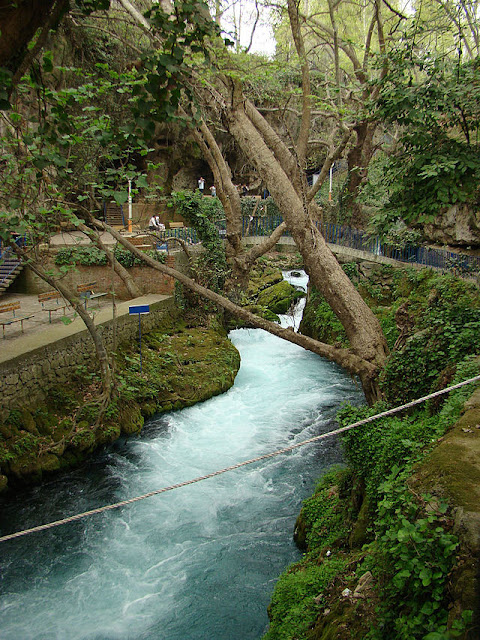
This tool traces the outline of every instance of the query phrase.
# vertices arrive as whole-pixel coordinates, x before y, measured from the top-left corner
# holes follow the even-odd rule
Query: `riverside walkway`
[[[71,308],[67,310],[64,317],[68,322],[62,321],[62,313],[52,314],[52,323],[49,319],[49,315],[41,306],[38,300],[38,294],[19,293],[7,291],[0,298],[2,304],[17,301],[21,304],[20,315],[32,316],[23,322],[23,333],[18,323],[5,329],[5,339],[0,338],[0,364],[14,359],[25,354],[62,340],[80,332],[86,331],[86,327],[82,321]],[[115,317],[120,318],[129,315],[129,306],[140,305],[154,305],[159,302],[169,299],[171,295],[150,294],[126,301],[116,301]],[[68,247],[89,245],[90,241],[81,231],[69,231],[53,235],[50,240],[50,247],[57,249]],[[95,325],[101,325],[112,320],[113,315],[112,298],[106,297],[95,300],[95,304],[89,310],[94,316]],[[116,240],[108,233],[102,233],[100,237],[103,243],[111,248],[116,245]]]
[[[21,302],[22,313],[33,314],[32,318],[24,321],[24,333],[18,328],[7,329],[5,339],[0,339],[0,364],[4,363],[68,338],[76,334],[88,331],[80,318],[75,316],[73,310],[68,311],[65,317],[70,322],[66,325],[59,316],[49,324],[48,314],[41,310],[37,295],[12,293],[2,297],[2,301],[8,302],[17,300]],[[129,315],[129,306],[148,305],[152,307],[158,303],[171,298],[173,296],[156,294],[149,294],[127,301],[116,302],[115,314],[117,321]],[[100,303],[90,310],[94,315],[95,325],[99,326],[111,321],[113,317],[112,299],[103,299]]]
[[[355,259],[367,260],[378,263],[389,264],[405,263],[412,266],[428,267],[466,277],[480,279],[480,252],[466,252],[462,253],[441,247],[420,245],[410,245],[403,247],[390,245],[377,236],[373,236],[364,231],[335,223],[317,222],[317,227],[334,253]],[[245,244],[249,245],[261,242],[263,238],[270,235],[283,220],[282,216],[274,215],[264,216],[243,216],[242,233]],[[180,238],[188,242],[195,243],[199,241],[195,230],[190,228],[181,228],[167,231],[167,235]],[[287,230],[278,242],[277,247],[295,245]],[[225,221],[218,221],[219,234],[224,238],[225,232]]]
[[[369,236],[366,232],[339,225],[327,223],[319,223],[319,228],[334,254],[345,259],[357,259],[383,264],[406,264],[418,267],[428,267],[450,272],[471,279],[480,285],[480,256],[463,254],[434,247],[409,247],[400,250],[382,243],[378,237]],[[20,332],[20,327],[7,327],[5,340],[0,339],[0,363],[40,346],[47,340],[55,341],[86,329],[83,324],[71,311],[66,315],[73,321],[69,324],[63,324],[59,315],[49,324],[48,314],[42,311],[36,295],[13,293],[6,293],[1,298],[2,303],[21,301],[21,314],[34,316],[24,321],[24,332]],[[278,216],[245,217],[243,221],[244,242],[248,245],[259,243],[281,223],[282,218]],[[66,246],[79,246],[91,244],[89,240],[80,231],[71,231],[53,235],[50,241],[50,246],[56,249]],[[117,315],[128,314],[128,306],[136,304],[147,304],[165,299],[170,296],[154,295],[117,303]],[[95,322],[101,323],[112,318],[112,304],[110,299],[102,299],[95,311]],[[166,231],[168,236],[177,237],[194,244],[200,242],[194,229],[188,228],[179,228]],[[293,250],[295,243],[287,231],[277,245],[277,249]],[[108,246],[115,246],[116,240],[108,233],[102,233],[102,241]],[[225,234],[220,223],[219,228],[220,235]]]

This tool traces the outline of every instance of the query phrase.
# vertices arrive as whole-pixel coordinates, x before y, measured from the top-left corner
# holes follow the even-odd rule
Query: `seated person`
[[[154,231],[161,231],[165,230],[165,226],[160,220],[160,219],[158,215],[156,216],[152,216],[149,221],[149,230]]]

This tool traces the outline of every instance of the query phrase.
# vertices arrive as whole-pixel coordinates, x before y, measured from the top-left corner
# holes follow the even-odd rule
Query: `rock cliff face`
[[[480,438],[480,388],[477,388],[465,405],[462,416],[448,432],[422,464],[417,469],[412,480],[412,486],[417,490],[430,493],[439,499],[447,499],[453,508],[454,520],[454,531],[459,540],[456,565],[451,575],[450,590],[452,600],[449,618],[452,620],[466,610],[473,611],[472,635],[466,634],[465,638],[478,638],[480,625]]]
[[[422,230],[426,240],[438,244],[445,244],[455,246],[463,246],[480,247],[480,211],[465,205],[455,205],[450,208],[438,216],[435,222],[423,226]]]

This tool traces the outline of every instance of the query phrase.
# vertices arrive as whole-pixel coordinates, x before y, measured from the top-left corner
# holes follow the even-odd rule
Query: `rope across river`
[[[145,494],[70,516],[62,519],[47,523],[0,537],[0,543],[21,537],[37,532],[46,530],[98,514],[132,504],[151,497],[203,481],[263,460],[287,453],[303,446],[343,433],[360,426],[382,418],[390,416],[434,398],[445,394],[469,384],[480,381],[480,375],[407,403],[361,420],[351,424],[288,446],[278,450],[244,461],[235,464],[195,478],[151,491]]]

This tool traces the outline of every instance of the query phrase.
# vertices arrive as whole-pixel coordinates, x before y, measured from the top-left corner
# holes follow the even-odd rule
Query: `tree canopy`
[[[206,5],[179,1],[147,4],[121,0],[113,5],[86,3],[54,15],[52,7],[33,35],[24,37],[33,52],[17,62],[5,43],[3,107],[9,107],[2,113],[5,180],[2,193],[1,234],[6,242],[12,229],[30,232],[34,246],[65,218],[75,225],[97,226],[102,199],[126,202],[128,179],[145,199],[157,191],[155,139],[168,122],[178,138],[191,136],[211,168],[227,220],[227,260],[239,283],[260,254],[274,244],[283,226],[256,251],[245,252],[241,242],[241,210],[232,162],[238,158],[257,183],[268,187],[301,254],[313,285],[321,291],[347,331],[353,355],[364,363],[363,387],[371,401],[380,397],[376,379],[387,358],[387,347],[380,326],[327,247],[315,223],[327,213],[318,203],[318,194],[334,162],[344,159],[347,170],[343,195],[353,223],[366,223],[359,194],[368,182],[369,166],[382,150],[387,156],[381,212],[385,220],[426,221],[446,205],[475,200],[478,169],[476,31],[471,21],[473,7],[438,3],[438,20],[426,19],[423,5],[407,16],[391,4],[376,0],[356,6],[341,0],[303,4],[290,0],[278,7],[278,50],[275,60],[230,51]],[[339,351],[328,356],[347,367],[349,360]],[[318,178],[314,185],[309,184],[308,175],[313,170]],[[438,51],[426,48],[438,42]]]

